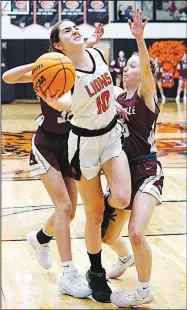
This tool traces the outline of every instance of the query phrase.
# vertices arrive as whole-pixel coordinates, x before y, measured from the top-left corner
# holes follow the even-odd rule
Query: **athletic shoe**
[[[36,257],[40,265],[44,268],[48,269],[52,267],[52,260],[50,251],[48,242],[47,244],[40,244],[38,241],[36,236],[37,232],[32,232],[27,234],[27,241],[31,246],[34,250],[36,254]]]
[[[92,290],[92,296],[96,301],[104,303],[110,303],[110,297],[112,293],[112,292],[110,288],[107,283],[108,281],[106,277],[106,273],[104,269],[102,273],[95,273],[90,270],[87,271],[86,276],[89,286]]]
[[[91,295],[92,294],[92,290],[88,287],[88,284],[85,278],[84,278],[80,275],[78,273],[76,269],[71,270],[73,271],[67,272],[62,272],[60,276],[59,287],[59,292],[62,294],[64,294],[72,296],[78,298],[85,298]]]
[[[135,265],[134,257],[130,254],[128,259],[124,262],[121,260],[119,256],[118,257],[116,261],[112,266],[111,270],[107,273],[107,276],[112,279],[118,278],[119,277],[124,273],[127,268]]]
[[[145,304],[151,303],[154,299],[154,293],[150,287],[148,293],[147,297],[144,298],[138,293],[137,289],[135,292],[131,292],[123,291],[112,293],[111,298],[111,302],[117,306],[120,307],[134,307]]]
[[[175,100],[177,104],[180,104],[180,97],[178,95]]]
[[[161,97],[162,101],[162,105],[163,104],[166,102],[166,98],[163,94]]]

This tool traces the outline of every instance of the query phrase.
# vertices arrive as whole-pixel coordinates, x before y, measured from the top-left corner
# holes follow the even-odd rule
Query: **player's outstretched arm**
[[[146,98],[150,98],[154,95],[155,91],[155,85],[154,78],[151,71],[150,67],[150,63],[148,51],[145,42],[143,34],[144,33],[144,29],[147,23],[148,23],[148,19],[145,20],[145,22],[142,22],[142,13],[143,12],[136,8],[136,12],[132,11],[132,13],[133,23],[129,18],[128,22],[132,35],[135,37],[138,47],[140,63],[141,79],[140,95],[144,97],[146,100]]]
[[[46,103],[54,109],[60,111],[66,111],[71,109],[72,101],[71,91],[67,92],[67,93],[60,97],[59,98],[60,92],[61,91],[57,91],[57,92],[55,96],[51,96],[49,90],[47,90],[45,94],[37,90],[37,92],[38,96],[42,98]]]
[[[3,73],[2,78],[4,82],[9,84],[24,83],[28,83],[32,82],[32,71],[34,63],[30,63],[30,64],[19,66],[11,69]]]
[[[99,41],[102,36],[103,36],[104,32],[103,24],[99,24],[96,28],[92,36],[89,38],[88,39],[86,42],[86,48],[93,48],[95,44],[96,45]]]

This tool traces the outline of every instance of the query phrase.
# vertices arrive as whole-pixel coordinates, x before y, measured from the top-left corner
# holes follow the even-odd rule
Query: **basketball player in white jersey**
[[[58,93],[52,98],[48,90],[45,95],[38,93],[52,108],[59,110],[72,110],[73,116],[71,121],[72,129],[70,133],[68,145],[72,174],[77,181],[77,185],[85,207],[86,219],[85,238],[91,267],[87,274],[89,285],[92,290],[92,295],[95,300],[102,302],[110,302],[111,290],[107,283],[106,274],[101,263],[101,225],[103,217],[104,203],[100,177],[100,172],[102,168],[111,189],[110,205],[120,209],[125,208],[129,205],[131,192],[130,172],[126,155],[122,150],[121,139],[121,124],[117,121],[116,110],[114,104],[114,93],[112,80],[106,63],[101,52],[95,49],[84,49],[84,40],[77,27],[72,21],[64,21],[52,29],[50,40],[52,50],[58,52],[63,53],[71,59],[76,69],[77,78],[75,82],[73,94],[70,92],[59,98]]]

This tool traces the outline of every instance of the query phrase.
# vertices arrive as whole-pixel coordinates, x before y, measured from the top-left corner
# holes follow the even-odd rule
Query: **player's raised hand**
[[[149,19],[148,18],[144,21],[146,22],[142,22],[142,11],[140,11],[137,7],[136,11],[132,10],[132,14],[133,22],[129,19],[128,18],[128,22],[132,35],[136,38],[143,36],[144,29],[146,25],[147,24]]]
[[[92,47],[98,43],[100,39],[103,35],[104,33],[104,29],[103,24],[98,24],[98,25],[95,30],[91,37],[89,38],[88,39],[86,43],[86,47]]]

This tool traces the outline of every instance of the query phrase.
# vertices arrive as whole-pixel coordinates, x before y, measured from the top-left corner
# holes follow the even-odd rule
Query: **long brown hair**
[[[49,52],[57,52],[62,53],[62,51],[59,51],[61,50],[55,48],[54,45],[54,43],[58,43],[59,41],[59,34],[60,26],[63,22],[67,21],[71,21],[69,19],[65,19],[61,21],[54,26],[51,31],[50,36],[50,40],[49,38],[50,43]]]

